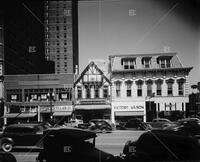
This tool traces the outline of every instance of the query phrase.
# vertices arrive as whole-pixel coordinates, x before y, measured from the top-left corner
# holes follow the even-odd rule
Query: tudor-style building
[[[84,122],[88,122],[90,119],[99,118],[110,118],[111,112],[110,94],[111,92],[110,90],[111,84],[110,80],[107,78],[106,74],[103,73],[103,69],[99,68],[95,62],[91,61],[88,65],[78,77],[74,84],[75,90],[75,100],[74,105],[75,115],[79,117],[81,116],[84,121]],[[107,65],[106,63],[105,66]],[[106,69],[108,68],[103,68]]]
[[[114,55],[109,57],[111,74],[112,92],[112,121],[119,120],[127,120],[132,117],[138,117],[146,121],[150,121],[154,118],[159,117],[164,117],[168,118],[172,120],[181,116],[185,116],[186,105],[189,101],[188,94],[188,76],[190,71],[193,67],[183,67],[176,53],[166,53],[160,54],[151,54],[129,55]]]

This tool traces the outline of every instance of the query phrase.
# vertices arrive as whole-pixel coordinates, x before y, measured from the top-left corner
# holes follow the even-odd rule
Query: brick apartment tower
[[[55,63],[55,72],[56,74],[63,73],[75,73],[75,69],[78,64],[78,7],[77,0],[68,0],[64,1],[45,1],[45,56],[48,61],[54,61]]]

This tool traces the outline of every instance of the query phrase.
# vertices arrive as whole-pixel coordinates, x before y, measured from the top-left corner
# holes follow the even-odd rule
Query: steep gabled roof
[[[105,76],[101,69],[97,68],[99,67],[93,62],[95,61],[91,61],[83,71],[77,79],[74,84],[75,85],[79,82],[91,67],[93,66],[97,71],[98,73],[99,71],[100,75],[102,75],[105,80],[110,84],[111,84],[110,80]]]

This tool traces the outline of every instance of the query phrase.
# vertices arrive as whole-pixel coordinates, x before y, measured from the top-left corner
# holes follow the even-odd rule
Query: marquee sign
[[[54,107],[54,111],[73,111],[73,109],[72,105],[67,105],[65,106],[56,106]]]
[[[116,102],[112,104],[112,106],[115,112],[116,111],[144,111],[145,107],[145,102],[122,102],[118,103]]]

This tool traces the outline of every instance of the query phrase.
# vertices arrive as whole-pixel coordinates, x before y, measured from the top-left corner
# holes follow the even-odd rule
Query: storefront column
[[[124,79],[121,83],[121,98],[125,98],[126,96],[126,91],[127,89]]]
[[[133,93],[133,97],[137,97],[137,86],[135,81],[133,81],[132,88]]]
[[[184,118],[186,118],[186,102],[184,102],[183,106],[184,104]]]
[[[7,107],[8,106],[4,105],[4,116],[7,112]],[[4,118],[4,125],[8,124],[7,123],[7,118]]]
[[[178,85],[177,80],[175,80],[173,86],[173,92],[174,94],[172,95],[177,96],[178,96]]]
[[[82,98],[86,98],[85,88],[86,87],[82,86]]]
[[[167,85],[166,80],[164,80],[162,86],[162,96],[167,96]]]
[[[39,104],[37,110],[38,108],[38,115],[37,113],[38,117],[38,122],[40,122],[40,106]]]
[[[146,104],[144,107],[144,111],[143,122],[146,122]]]
[[[102,98],[103,98],[103,87],[99,88],[99,97]]]
[[[114,109],[112,103],[111,104],[111,122],[114,123],[115,123],[115,114]]]

